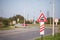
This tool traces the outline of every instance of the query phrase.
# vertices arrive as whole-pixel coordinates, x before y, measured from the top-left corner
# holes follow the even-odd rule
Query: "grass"
[[[40,27],[40,24],[30,24],[27,26],[35,26]],[[50,26],[50,24],[44,24],[45,26],[50,27],[52,27],[52,25]]]
[[[16,28],[13,26],[8,26],[10,27],[6,27],[0,28],[0,30],[8,30]]]
[[[39,26],[39,24],[30,24],[27,26]]]
[[[40,27],[40,24],[30,24],[27,26],[35,26]],[[44,24],[45,26],[50,27],[50,24]],[[51,26],[52,26],[52,25],[51,24]]]
[[[51,35],[43,37],[43,40],[60,40],[60,33],[58,33],[54,35],[54,37]],[[34,39],[37,40],[41,40],[41,38],[36,38],[38,39]]]
[[[5,28],[0,28],[0,30],[8,30],[12,28],[7,27],[3,27]]]

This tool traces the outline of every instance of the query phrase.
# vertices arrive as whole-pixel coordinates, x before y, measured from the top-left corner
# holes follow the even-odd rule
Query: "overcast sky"
[[[23,16],[27,19],[33,19],[34,16],[36,20],[39,16],[41,11],[45,14],[46,17],[52,17],[53,15],[52,16],[53,10],[52,4],[53,4],[52,0],[0,0],[0,16],[3,17],[9,18],[10,17],[14,16],[18,14]],[[55,14],[55,18],[60,18],[60,0],[54,0],[55,2],[54,1],[55,7],[54,6],[55,10],[53,11],[55,11],[54,16]],[[25,17],[24,15],[25,12]]]

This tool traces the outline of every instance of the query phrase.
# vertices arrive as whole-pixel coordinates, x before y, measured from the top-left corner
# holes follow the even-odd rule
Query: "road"
[[[23,33],[21,29],[21,31],[19,30],[17,31],[15,30],[9,33],[9,32],[2,33],[4,32],[0,33],[0,40],[33,40],[38,37],[40,37],[39,28],[40,27],[35,27],[31,28],[24,28]],[[45,34],[43,35],[47,35],[52,34],[52,32],[51,28],[45,28]],[[0,32],[1,32],[1,31],[0,30]]]

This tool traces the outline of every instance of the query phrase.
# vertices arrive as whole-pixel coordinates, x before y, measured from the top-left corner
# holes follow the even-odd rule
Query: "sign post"
[[[40,30],[41,40],[43,40],[44,30],[44,22],[40,22]]]
[[[37,21],[40,23],[40,30],[41,40],[43,40],[44,30],[44,22],[47,22],[47,20],[44,14],[42,13],[41,13]]]

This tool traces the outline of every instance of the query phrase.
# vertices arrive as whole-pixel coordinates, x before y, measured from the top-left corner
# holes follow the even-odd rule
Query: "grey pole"
[[[52,32],[53,30],[52,34],[54,37],[54,0],[53,1],[53,29]]]

